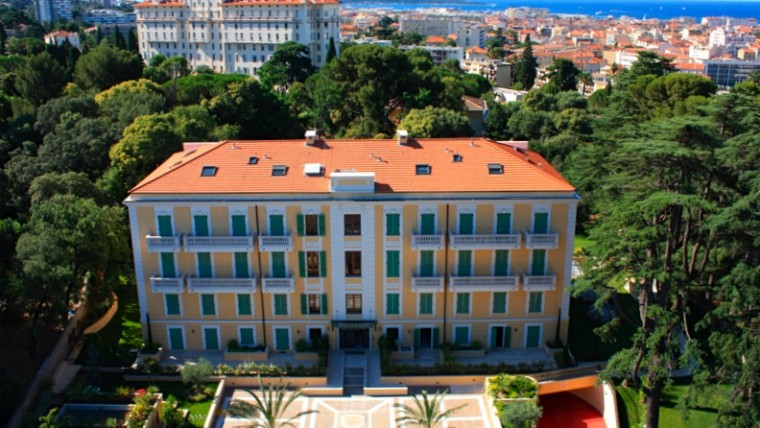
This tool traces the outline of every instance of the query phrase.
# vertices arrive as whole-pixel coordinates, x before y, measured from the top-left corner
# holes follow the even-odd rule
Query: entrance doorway
[[[341,328],[339,334],[340,349],[364,349],[369,347],[370,340],[369,339],[369,329],[347,329]]]
[[[418,339],[417,344],[419,349],[432,349],[433,345],[433,328],[426,327],[417,329]]]
[[[491,328],[491,342],[490,347],[493,349],[505,349],[510,348],[511,340],[511,330],[509,326],[495,326]]]

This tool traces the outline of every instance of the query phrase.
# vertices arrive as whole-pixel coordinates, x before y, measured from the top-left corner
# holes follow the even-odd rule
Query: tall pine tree
[[[527,36],[525,42],[526,46],[521,57],[516,66],[515,81],[521,83],[524,90],[528,90],[532,88],[535,82],[537,71],[537,61],[534,55],[533,56],[532,44],[529,36]]]

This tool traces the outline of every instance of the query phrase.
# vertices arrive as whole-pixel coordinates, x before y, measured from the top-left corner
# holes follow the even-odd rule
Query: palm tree
[[[283,428],[288,427],[295,428],[294,422],[303,416],[318,412],[314,410],[302,411],[288,419],[284,415],[290,405],[303,394],[299,387],[289,392],[290,384],[271,385],[265,389],[259,375],[258,381],[261,394],[257,395],[250,390],[245,391],[253,398],[253,402],[234,399],[227,410],[228,415],[247,419],[249,423],[241,426],[245,428]]]
[[[441,407],[446,393],[445,391],[436,391],[432,398],[429,397],[427,391],[422,391],[421,396],[421,400],[418,396],[412,395],[413,405],[396,404],[395,407],[400,409],[401,415],[396,420],[397,424],[406,423],[410,423],[419,425],[425,428],[432,428],[452,415],[457,411],[467,405],[462,405],[443,411]]]

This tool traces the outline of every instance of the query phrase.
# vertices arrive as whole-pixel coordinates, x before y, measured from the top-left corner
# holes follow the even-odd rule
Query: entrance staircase
[[[364,351],[346,351],[344,359],[343,388],[344,395],[350,396],[355,395],[363,395],[365,384],[366,386],[367,356]]]

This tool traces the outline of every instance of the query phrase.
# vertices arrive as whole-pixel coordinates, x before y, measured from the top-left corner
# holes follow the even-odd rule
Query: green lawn
[[[689,409],[685,420],[678,406],[679,401],[688,393],[689,385],[681,384],[668,386],[663,393],[662,405],[660,409],[660,426],[670,428],[708,428],[717,426],[717,409],[722,399],[728,395],[729,387],[725,386],[716,386],[702,395],[705,399],[699,403],[700,409]],[[618,408],[621,428],[633,428],[640,427],[644,422],[646,413],[644,406],[640,403],[639,394],[636,389],[617,386]]]
[[[591,248],[595,245],[595,242],[591,240],[584,234],[576,234],[575,237],[575,249],[580,248],[584,250],[587,250]]]
[[[80,364],[89,365],[94,364],[104,366],[112,365],[123,366],[129,365],[134,361],[134,356],[130,351],[142,347],[142,334],[140,322],[139,307],[135,284],[127,284],[124,290],[118,293],[119,299],[119,309],[110,323],[98,333],[85,336],[83,349],[77,361]]]

